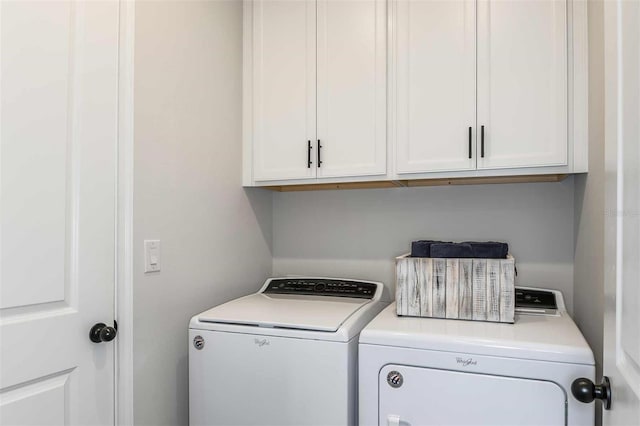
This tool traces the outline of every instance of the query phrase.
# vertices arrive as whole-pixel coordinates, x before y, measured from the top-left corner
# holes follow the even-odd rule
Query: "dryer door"
[[[520,425],[566,425],[566,397],[562,388],[553,382],[519,378],[397,365],[387,365],[379,373],[379,426],[474,425],[513,426]]]

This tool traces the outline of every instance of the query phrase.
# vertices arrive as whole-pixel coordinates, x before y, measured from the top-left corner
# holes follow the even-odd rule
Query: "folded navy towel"
[[[431,245],[430,252],[432,258],[469,258],[473,257],[473,253],[472,246],[467,243],[435,243]]]
[[[498,258],[503,259],[507,257],[509,248],[508,244],[500,242],[466,242],[462,244],[470,244],[472,251],[472,257],[477,258]]]
[[[441,243],[440,241],[430,240],[418,240],[412,242],[411,247],[411,257],[431,257],[431,245],[435,243]]]
[[[502,259],[506,258],[509,250],[508,244],[500,242],[469,242],[455,243],[432,240],[418,240],[411,243],[411,257],[451,258],[498,258]]]

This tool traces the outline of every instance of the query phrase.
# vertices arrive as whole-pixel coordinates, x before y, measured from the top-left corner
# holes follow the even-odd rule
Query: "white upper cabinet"
[[[389,186],[411,186],[411,180],[537,175],[561,175],[586,172],[588,163],[588,44],[587,3],[582,0],[244,0],[243,153],[243,184],[249,186],[277,186],[304,184],[341,184],[368,181]]]
[[[319,152],[318,177],[335,177],[386,174],[386,0],[317,0],[318,41],[317,50],[317,137],[320,148]]]
[[[298,0],[254,0],[251,16],[253,26],[252,37],[251,73],[252,93],[251,125],[253,158],[253,176],[256,180],[301,179],[316,177],[315,163],[316,115],[316,1]]]
[[[391,61],[395,74],[394,92],[395,114],[396,168],[398,173],[410,173],[430,171],[472,170],[476,168],[475,142],[476,138],[476,61],[475,1],[421,0],[399,0],[394,3],[395,33],[392,39],[395,54]]]
[[[269,181],[380,175],[386,175],[386,136],[386,0],[254,0],[245,2],[245,100],[251,107],[245,106],[245,145],[245,164],[252,164],[250,181]]]
[[[477,109],[479,142],[478,153],[478,169],[486,169],[567,165],[567,150],[568,119],[567,115],[568,97],[567,2],[563,0],[543,0],[494,1],[478,0],[478,98]],[[482,131],[484,125],[484,157],[482,151]]]
[[[396,170],[398,174],[410,173],[497,169],[516,169],[568,165],[569,130],[568,125],[568,5],[566,0],[471,0],[459,1],[431,0],[393,0],[393,31],[391,63],[394,70],[392,87],[393,99],[391,106],[396,154]]]

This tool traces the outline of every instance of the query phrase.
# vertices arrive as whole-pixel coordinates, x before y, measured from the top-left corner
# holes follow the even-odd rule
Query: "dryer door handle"
[[[388,415],[387,418],[387,426],[400,426],[401,421],[400,420],[400,416],[394,415]]]
[[[607,376],[604,376],[600,385],[596,385],[589,379],[585,378],[581,378],[574,380],[571,386],[571,391],[574,397],[579,401],[585,403],[590,403],[597,399],[601,400],[603,403],[604,410],[611,410],[611,402],[612,396],[610,380]]]

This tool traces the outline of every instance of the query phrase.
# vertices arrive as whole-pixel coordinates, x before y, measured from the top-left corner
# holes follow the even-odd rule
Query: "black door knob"
[[[95,343],[107,342],[111,341],[115,338],[117,333],[117,329],[113,327],[108,326],[103,323],[96,323],[91,329],[89,335],[91,341]]]
[[[604,375],[600,385],[596,385],[590,380],[586,378],[581,378],[574,380],[571,386],[571,391],[574,397],[579,401],[585,403],[590,403],[596,399],[602,400],[605,411],[611,409],[611,387],[609,378]]]

